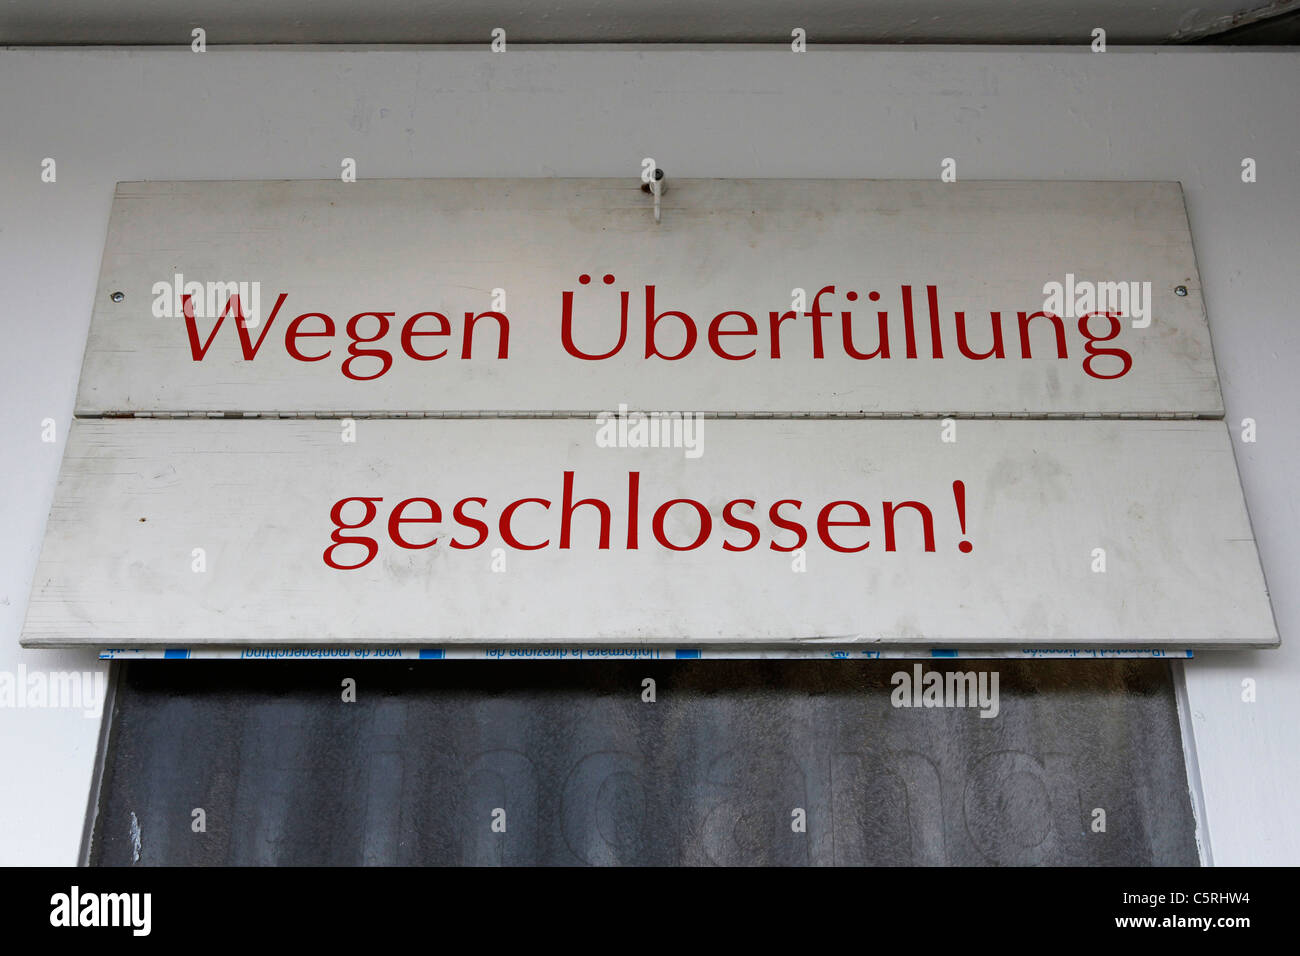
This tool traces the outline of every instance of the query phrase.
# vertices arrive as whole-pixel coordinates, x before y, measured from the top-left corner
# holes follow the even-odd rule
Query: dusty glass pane
[[[894,707],[891,676],[914,665],[899,661],[464,662],[282,663],[171,661],[125,663],[116,698],[90,857],[97,864],[265,864],[735,864],[1196,865],[1198,861],[1169,663],[1162,661],[953,661],[923,661],[922,671],[998,673],[997,715],[982,718],[980,706]],[[356,679],[357,702],[343,703],[341,684]],[[207,832],[193,832],[194,809],[203,809]],[[644,701],[646,678],[654,680],[655,702]]]

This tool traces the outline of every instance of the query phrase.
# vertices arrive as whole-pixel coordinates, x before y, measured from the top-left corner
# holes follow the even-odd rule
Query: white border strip
[[[558,646],[528,646],[420,648],[402,647],[355,648],[259,647],[226,647],[106,649],[99,653],[100,660],[175,659],[276,660],[295,659],[342,660],[573,660],[812,659],[856,660],[885,659],[1021,659],[1044,658],[1125,659],[1155,658],[1180,660],[1193,658],[1193,651],[1130,648],[1112,649],[1042,648],[967,650],[889,648],[885,649],[729,648]]]
[[[1185,667],[1180,660],[1172,663],[1176,708],[1180,729],[1184,761],[1195,828],[1195,838],[1202,867],[1212,867],[1214,862],[1206,812],[1206,805],[1192,719],[1192,713],[1187,685]]]

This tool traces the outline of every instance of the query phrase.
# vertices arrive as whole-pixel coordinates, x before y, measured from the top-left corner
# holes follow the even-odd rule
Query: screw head
[[[660,182],[664,180],[665,174],[661,168],[656,167],[653,173],[653,179]],[[651,183],[642,181],[641,190],[647,193],[652,193]]]
[[[111,293],[110,298],[113,302],[118,303],[123,301],[125,297],[123,292],[119,291],[114,291],[116,292]]]
[[[1188,291],[1186,286],[1180,285],[1174,289],[1176,295],[1180,297],[1184,297],[1188,295]]]

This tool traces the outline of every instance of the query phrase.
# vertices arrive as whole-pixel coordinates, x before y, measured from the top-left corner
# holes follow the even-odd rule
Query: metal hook
[[[643,182],[642,189],[652,194],[654,202],[654,217],[656,224],[661,221],[661,196],[667,190],[664,171],[656,166],[652,179],[648,182]]]

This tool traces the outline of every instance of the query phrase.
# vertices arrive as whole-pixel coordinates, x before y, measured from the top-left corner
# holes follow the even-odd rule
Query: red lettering
[[[433,500],[426,498],[409,498],[400,502],[392,511],[388,523],[388,533],[393,542],[402,548],[415,550],[431,547],[437,543],[437,536],[423,544],[409,542],[402,536],[401,527],[402,522],[435,524],[441,522],[441,512],[438,506]],[[426,504],[430,513],[428,518],[418,517],[404,517],[404,513],[408,506],[417,503]]]
[[[358,349],[357,344],[374,342],[384,337],[389,330],[389,319],[396,313],[390,312],[363,312],[353,316],[346,326],[347,335],[352,340],[348,347],[349,358],[342,363],[341,371],[346,377],[358,381],[368,381],[376,379],[385,374],[392,366],[392,356],[389,351],[381,349]],[[352,374],[351,365],[356,359],[373,357],[380,358],[381,366],[378,372],[368,376]],[[358,334],[357,327],[361,319],[367,317],[376,317],[380,325],[374,337],[363,337]]]
[[[1120,378],[1131,369],[1133,362],[1131,355],[1124,349],[1095,349],[1096,342],[1106,342],[1116,338],[1122,327],[1122,323],[1118,317],[1106,312],[1092,312],[1078,319],[1078,330],[1086,340],[1084,348],[1088,356],[1083,363],[1084,372],[1094,378],[1105,380]],[[1092,361],[1103,356],[1112,356],[1120,359],[1122,368],[1114,375],[1104,375],[1097,372],[1092,366]],[[1094,316],[1104,316],[1108,321],[1108,334],[1104,336],[1094,336],[1090,333],[1089,320]]]
[[[736,505],[745,505],[752,511],[756,506],[756,501],[752,499],[738,499],[728,502],[723,508],[723,521],[730,527],[747,532],[750,539],[748,544],[742,547],[734,545],[725,539],[722,546],[726,551],[747,551],[753,549],[759,542],[761,535],[757,525],[749,521],[734,516],[733,511]]]
[[[707,508],[701,502],[687,498],[678,498],[666,502],[657,509],[653,518],[653,532],[655,537],[663,547],[676,551],[689,551],[700,547],[709,537],[712,527],[712,520]],[[667,538],[664,527],[667,514],[672,507],[679,504],[687,504],[695,510],[699,518],[700,529],[692,544],[681,546],[675,545]]]
[[[680,360],[691,352],[696,344],[697,332],[693,319],[684,312],[669,310],[655,315],[654,308],[655,285],[646,285],[646,342],[645,359],[654,356],[670,361]],[[656,331],[660,320],[670,316],[679,319],[685,332],[685,341],[680,351],[674,355],[665,355],[658,350],[656,339]]]
[[[802,524],[783,518],[780,513],[781,505],[793,504],[797,510],[802,505],[801,501],[793,499],[784,499],[774,503],[769,510],[769,521],[783,530],[795,532],[797,539],[796,543],[789,547],[778,545],[774,539],[769,545],[771,550],[785,552],[790,552],[800,549],[807,543],[807,532]]]
[[[481,545],[486,539],[489,533],[489,527],[485,522],[464,514],[464,506],[469,502],[475,502],[485,509],[487,505],[487,499],[480,497],[470,497],[457,502],[453,509],[453,517],[461,525],[475,530],[478,534],[478,538],[471,543],[461,543],[454,536],[450,542],[450,546],[455,549],[472,549]]]
[[[448,354],[446,349],[434,355],[425,355],[416,351],[412,339],[418,336],[445,336],[450,334],[450,325],[448,319],[443,315],[437,312],[423,312],[411,316],[404,324],[401,335],[401,345],[404,352],[413,359],[419,361],[432,361],[443,357]],[[426,317],[435,317],[438,321],[440,327],[438,331],[416,331],[416,324],[418,320]]]
[[[1067,346],[1063,324],[1059,317],[1051,313],[1041,311],[1030,314],[1023,312],[1018,312],[1018,318],[1022,358],[1029,360],[1032,356],[1028,326],[1033,319],[1041,317],[1049,319],[1054,325],[1055,330],[1058,358],[1063,359],[1067,358]]]
[[[831,502],[822,508],[818,516],[817,524],[818,534],[823,543],[829,548],[840,553],[855,553],[867,549],[870,543],[866,542],[857,547],[844,547],[836,544],[831,535],[830,529],[837,527],[870,527],[869,515],[864,507],[857,502],[841,500]],[[854,509],[857,516],[856,520],[848,521],[832,521],[831,516],[834,509],[841,506]]]
[[[626,342],[628,323],[629,294],[626,290],[620,293],[621,307],[621,323],[619,339],[614,348],[603,354],[588,354],[577,348],[573,340],[572,331],[572,315],[573,291],[565,290],[562,294],[562,311],[561,332],[562,344],[567,353],[582,360],[593,361],[609,358],[620,351]],[[583,282],[589,281],[589,277],[583,276]]]
[[[465,329],[462,348],[462,359],[470,359],[472,352],[472,341],[474,325],[482,318],[493,318],[498,322],[499,330],[497,359],[506,359],[508,352],[509,325],[507,317],[500,312],[488,311],[477,315],[469,312],[465,313]]]
[[[781,358],[780,326],[783,322],[797,319],[797,313],[793,311],[788,311],[781,313],[772,310],[769,315],[771,346],[771,357],[776,360]]]
[[[502,538],[508,545],[517,550],[537,550],[547,547],[550,543],[549,538],[538,545],[526,545],[519,541],[513,534],[511,523],[514,513],[521,505],[528,503],[539,503],[549,510],[551,503],[548,499],[532,498],[524,498],[512,502],[503,509],[499,523],[499,527]]]
[[[925,540],[925,551],[930,552],[935,551],[933,518],[929,508],[921,502],[913,501],[907,501],[896,504],[888,501],[883,503],[886,537],[885,550],[891,552],[896,550],[895,541],[894,518],[896,511],[906,508],[910,508],[916,511],[922,516],[922,520]]]
[[[242,307],[238,294],[231,296],[220,314],[206,342],[200,347],[191,296],[185,295],[182,300],[187,332],[194,361],[200,361],[204,358],[232,304],[235,306],[236,320],[236,327],[245,361],[254,359],[288,293],[281,292],[257,342],[253,343],[248,331],[247,321],[242,312]]]
[[[599,548],[603,550],[610,548],[610,534],[612,515],[609,505],[599,499],[589,498],[573,502],[574,471],[565,471],[564,476],[561,526],[560,549],[571,549],[571,522],[574,511],[580,506],[591,506],[596,508],[601,516],[601,527]]]
[[[755,348],[746,353],[741,355],[732,355],[724,350],[720,341],[722,336],[751,335],[757,335],[757,324],[752,316],[737,310],[718,314],[710,324],[708,335],[710,345],[714,352],[721,358],[734,361],[739,361],[753,357],[757,353]],[[722,330],[721,325],[723,320],[729,316],[738,316],[743,319],[746,327],[744,330]]]
[[[334,336],[335,328],[331,318],[327,315],[320,313],[304,313],[293,320],[286,330],[285,339],[286,349],[290,356],[298,361],[311,362],[323,360],[331,354],[331,350],[327,350],[324,354],[316,356],[308,356],[301,353],[296,343],[296,339],[300,337],[313,337]],[[317,332],[306,332],[300,331],[300,325],[306,320],[312,318],[320,318],[324,324],[324,330]]]
[[[340,532],[344,530],[354,530],[366,527],[377,515],[377,503],[382,501],[383,497],[352,497],[339,500],[331,509],[330,518],[335,527],[330,536],[333,544],[323,552],[323,560],[329,567],[339,570],[353,570],[363,567],[372,561],[378,552],[378,543],[374,538],[358,536],[344,537]],[[366,548],[366,558],[359,563],[350,565],[338,563],[333,559],[333,552],[339,545],[360,544]],[[342,511],[348,502],[359,501],[365,503],[366,517],[359,523],[345,523],[342,519]]]

